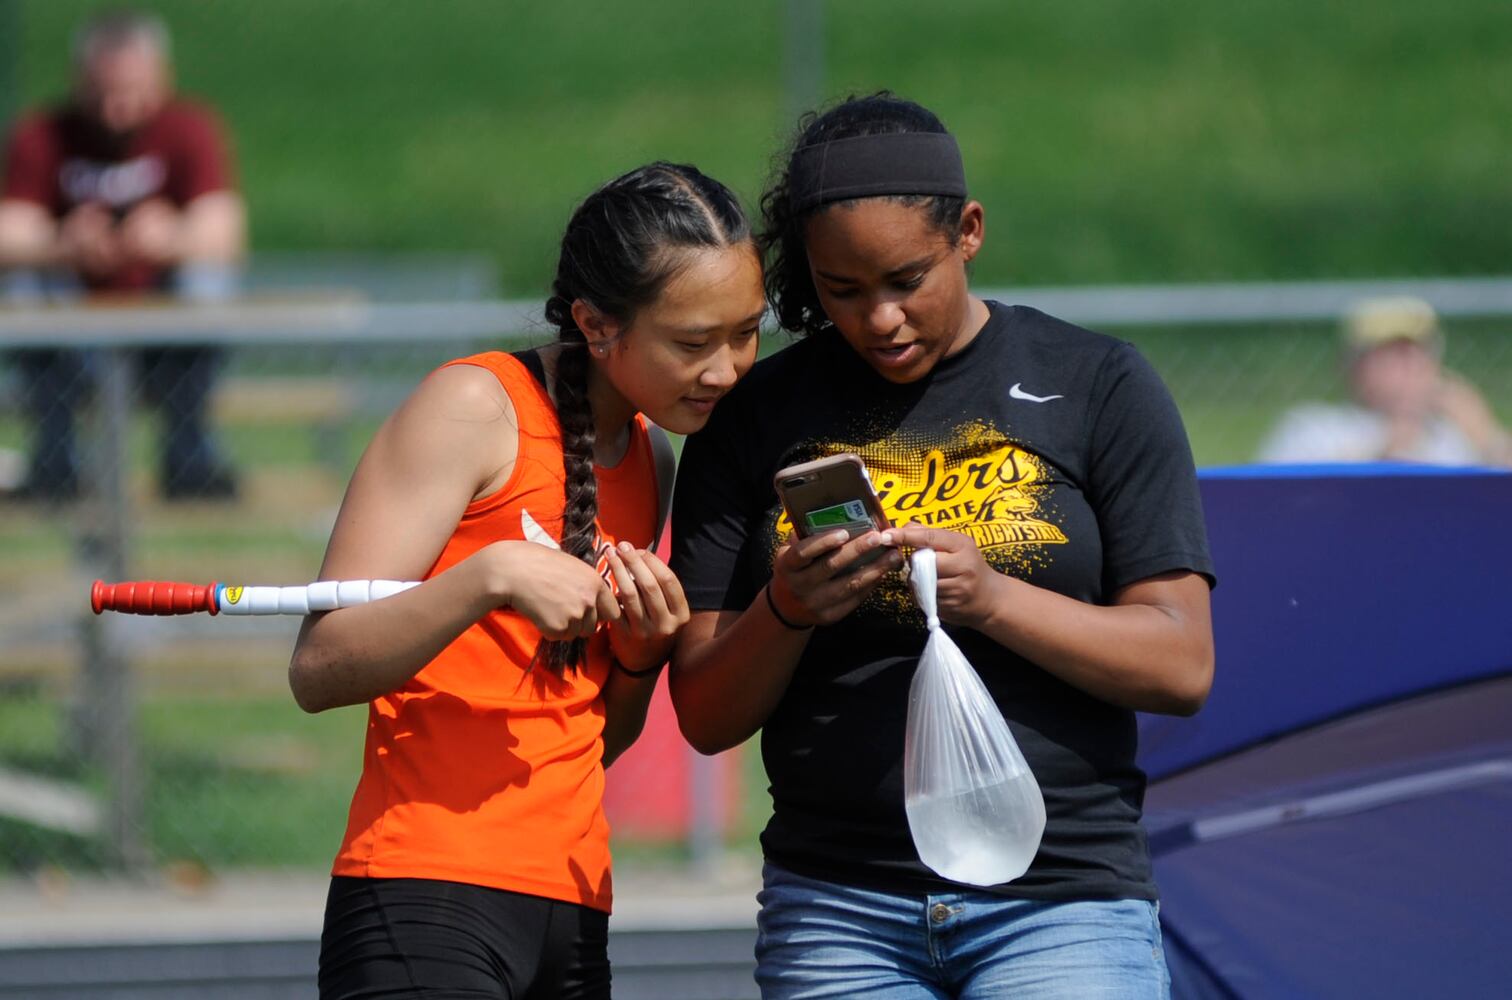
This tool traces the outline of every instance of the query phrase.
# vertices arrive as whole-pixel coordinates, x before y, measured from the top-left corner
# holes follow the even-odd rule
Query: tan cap
[[[1352,306],[1344,319],[1343,334],[1346,345],[1355,352],[1362,352],[1377,346],[1399,340],[1414,341],[1436,350],[1442,345],[1442,334],[1436,312],[1428,302],[1415,297],[1402,296],[1375,298],[1361,301]]]

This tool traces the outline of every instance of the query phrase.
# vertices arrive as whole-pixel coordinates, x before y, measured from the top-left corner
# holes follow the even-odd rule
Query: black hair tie
[[[771,585],[770,580],[764,588],[764,592],[769,609],[778,622],[786,628],[793,631],[801,632],[813,629],[814,625],[799,625],[789,620],[778,610],[771,592]]]
[[[626,667],[616,658],[610,658],[614,668],[624,675],[634,679],[642,679],[657,675],[662,669],[665,663],[659,663],[651,667],[634,670]]]

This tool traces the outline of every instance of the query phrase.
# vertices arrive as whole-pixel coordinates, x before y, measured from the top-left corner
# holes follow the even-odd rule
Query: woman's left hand
[[[690,611],[685,594],[677,578],[661,559],[649,550],[637,549],[626,541],[608,549],[608,561],[618,586],[622,617],[610,625],[611,650],[620,664],[629,671],[643,671],[659,666],[668,659],[676,633],[690,620]]]
[[[884,531],[885,544],[901,547],[931,549],[935,550],[938,579],[937,599],[939,618],[945,622],[981,629],[992,615],[1000,589],[1007,579],[987,564],[972,538],[965,534],[933,528],[909,526]]]

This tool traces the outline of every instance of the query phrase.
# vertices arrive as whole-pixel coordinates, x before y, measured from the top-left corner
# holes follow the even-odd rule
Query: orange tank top
[[[612,895],[607,823],[602,807],[602,688],[610,669],[607,636],[602,630],[590,640],[585,665],[558,678],[542,666],[527,670],[541,636],[527,618],[500,608],[468,628],[403,687],[370,703],[363,770],[350,809],[347,832],[331,871],[340,876],[429,878],[494,887],[610,910]],[[449,362],[484,367],[497,377],[514,404],[520,429],[518,454],[512,473],[501,489],[470,504],[426,578],[440,573],[496,539],[524,539],[531,521],[559,541],[564,511],[564,472],[560,424],[545,389],[520,360],[495,351]],[[614,468],[597,467],[600,534],[609,542],[626,540],[643,549],[653,541],[658,503],[654,457],[643,418],[637,415],[626,454]]]

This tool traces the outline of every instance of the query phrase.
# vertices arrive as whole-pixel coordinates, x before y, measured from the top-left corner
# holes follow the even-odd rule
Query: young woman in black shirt
[[[1024,307],[986,301],[970,293],[966,267],[985,242],[984,207],[968,197],[960,151],[937,117],[918,105],[883,94],[850,100],[806,121],[785,168],[763,198],[768,294],[780,323],[803,339],[759,364],[685,447],[674,506],[674,563],[694,614],[678,639],[670,683],[682,730],[698,749],[713,754],[760,732],[775,812],[762,837],[766,865],[757,955],[763,996],[1162,997],[1168,990],[1147,848],[1139,820],[1145,780],[1135,764],[1135,711],[1191,714],[1204,702],[1214,670],[1208,594],[1212,576],[1190,450],[1177,411],[1160,379],[1131,346]],[[938,553],[940,617],[985,681],[1043,789],[1048,820],[1037,857],[1022,879],[985,889],[948,882],[922,864],[909,835],[901,784],[908,686],[927,632],[899,571],[904,551],[922,545]],[[770,485],[777,469],[839,451],[861,454],[895,527],[848,540],[843,532],[796,539]],[[890,552],[854,570],[852,565],[879,546]]]

